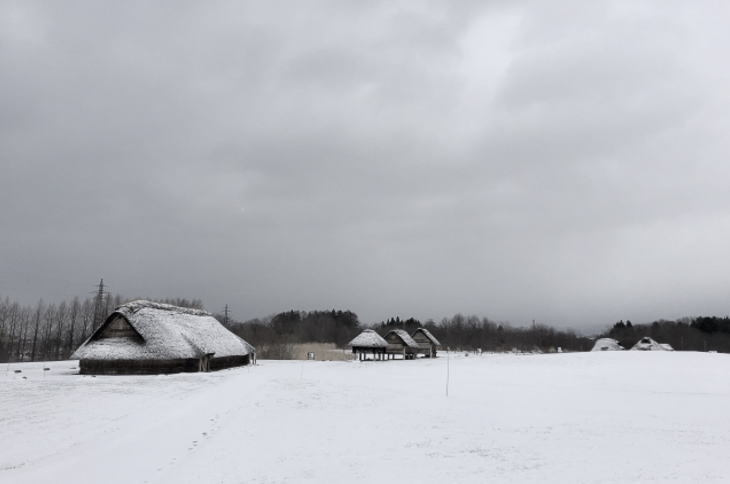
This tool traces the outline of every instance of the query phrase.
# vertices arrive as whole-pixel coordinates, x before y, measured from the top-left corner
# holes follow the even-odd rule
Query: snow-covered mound
[[[619,344],[617,340],[610,338],[599,338],[595,343],[591,351],[620,351],[625,349]]]
[[[670,344],[662,344],[657,342],[649,337],[642,337],[630,350],[649,351],[674,351]]]

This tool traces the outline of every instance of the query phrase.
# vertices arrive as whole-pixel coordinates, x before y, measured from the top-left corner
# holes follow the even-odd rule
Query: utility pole
[[[228,327],[229,323],[229,308],[228,304],[226,304],[224,310],[224,318],[223,325],[226,327]]]

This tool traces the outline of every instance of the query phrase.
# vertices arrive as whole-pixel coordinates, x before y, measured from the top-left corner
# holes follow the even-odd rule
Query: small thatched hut
[[[205,311],[179,307],[142,300],[137,300],[119,306],[107,317],[105,321],[76,351],[70,358],[80,360],[80,374],[149,374],[208,371],[249,364],[255,360],[255,348],[225,328],[211,315]]]
[[[372,354],[374,359],[383,360],[388,344],[385,339],[372,329],[366,329],[347,344],[352,348],[352,352],[361,360],[365,360],[368,354]]]
[[[600,338],[596,340],[591,351],[621,351],[625,349],[619,344],[617,340],[610,338]]]
[[[662,344],[657,342],[649,337],[642,337],[630,350],[647,351],[674,351],[670,344]]]
[[[402,355],[404,359],[414,359],[419,351],[420,350],[419,346],[405,330],[401,329],[394,329],[389,332],[384,337],[388,344],[386,351],[389,357],[393,358],[397,355]]]
[[[437,357],[437,349],[441,346],[439,340],[428,330],[424,328],[419,328],[412,334],[412,339],[418,344],[420,351],[428,357]]]

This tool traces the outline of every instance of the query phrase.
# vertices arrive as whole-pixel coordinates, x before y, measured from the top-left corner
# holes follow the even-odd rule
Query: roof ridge
[[[212,314],[202,309],[188,308],[142,299],[129,301],[115,308],[114,312],[124,312],[125,310],[131,313],[135,313],[142,309],[147,308],[186,314],[201,316],[212,316]]]

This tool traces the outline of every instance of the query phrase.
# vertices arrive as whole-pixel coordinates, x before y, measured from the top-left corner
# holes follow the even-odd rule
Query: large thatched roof
[[[232,356],[243,356],[254,352],[253,347],[221,325],[211,314],[201,310],[184,308],[142,300],[136,300],[117,307],[101,327],[96,330],[72,355],[72,359],[137,360],[162,359],[180,359],[197,358],[206,354],[213,354],[213,358]],[[105,327],[121,316],[140,337],[100,337],[104,331]]]
[[[351,341],[348,344],[349,347],[380,348],[385,348],[388,344],[385,339],[372,329],[366,329]]]
[[[389,331],[388,335],[392,333],[396,334],[400,338],[404,345],[413,348],[419,348],[419,346],[411,336],[405,330],[401,329],[394,329]]]
[[[414,333],[414,335],[419,332],[423,334],[432,344],[436,346],[440,346],[441,345],[439,341],[430,331],[425,328],[418,328]]]

